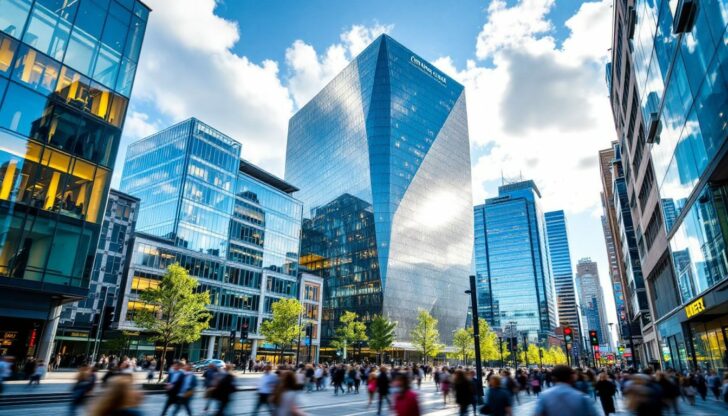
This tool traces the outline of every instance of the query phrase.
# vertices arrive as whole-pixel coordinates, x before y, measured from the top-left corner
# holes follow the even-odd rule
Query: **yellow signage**
[[[691,303],[685,307],[685,311],[688,318],[690,318],[703,312],[705,309],[703,298],[701,297]]]

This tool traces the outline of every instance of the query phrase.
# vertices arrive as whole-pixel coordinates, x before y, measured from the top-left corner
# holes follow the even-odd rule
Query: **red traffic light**
[[[564,328],[564,331],[563,331],[565,335],[571,335],[572,333],[572,329],[569,327]]]

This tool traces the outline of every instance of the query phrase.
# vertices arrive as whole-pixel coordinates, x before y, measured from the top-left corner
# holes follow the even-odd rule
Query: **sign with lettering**
[[[416,56],[412,55],[410,59],[410,63],[415,66],[428,75],[437,81],[446,86],[447,81],[446,77],[442,75],[436,70],[430,67],[429,65],[418,58]]]
[[[703,312],[705,309],[704,301],[702,297],[701,297],[689,304],[685,307],[685,311],[688,318],[695,316]]]

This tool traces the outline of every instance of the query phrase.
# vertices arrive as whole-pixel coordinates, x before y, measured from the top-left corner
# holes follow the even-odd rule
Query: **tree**
[[[497,343],[497,335],[490,327],[485,319],[479,317],[479,333],[480,343],[481,359],[484,361],[494,361],[500,359],[500,354]],[[471,334],[474,329],[471,328]]]
[[[529,344],[527,350],[527,356],[529,364],[533,364],[538,365],[540,362],[539,348],[537,345],[533,344]]]
[[[344,350],[344,359],[346,359],[346,351],[349,346],[353,346],[368,339],[366,332],[366,325],[362,322],[358,320],[358,314],[347,310],[340,318],[339,321],[341,325],[336,330],[336,338],[332,343],[335,348]]]
[[[377,352],[381,364],[381,355],[384,350],[392,346],[395,338],[395,329],[397,324],[380,315],[376,315],[371,321],[369,329],[369,348]]]
[[[554,365],[563,364],[567,364],[567,359],[566,355],[563,350],[559,347],[555,346],[552,346],[549,350],[550,355],[552,359]]]
[[[272,305],[272,318],[262,322],[260,331],[261,335],[265,337],[265,341],[274,345],[276,356],[280,350],[279,363],[283,356],[286,348],[292,344],[298,339],[302,332],[303,326],[299,324],[300,316],[303,312],[303,306],[298,300],[291,298],[277,300]]]
[[[162,343],[163,348],[160,363],[160,368],[164,369],[164,360],[169,345],[194,342],[200,338],[203,330],[209,327],[210,313],[207,309],[210,299],[208,291],[196,293],[198,285],[197,280],[189,276],[187,270],[176,263],[169,266],[159,286],[143,291],[140,296],[140,301],[146,306],[136,314],[134,321],[139,327],[153,334],[151,340]],[[159,381],[161,381],[163,371],[159,372]]]
[[[440,337],[438,327],[437,329],[438,320],[430,315],[427,311],[420,309],[418,315],[418,319],[417,323],[410,333],[410,336],[414,345],[418,346],[423,355],[424,360],[427,362],[429,357],[435,357],[442,351],[443,346],[440,342]]]
[[[474,349],[474,341],[473,337],[472,332],[465,328],[461,328],[454,332],[453,341],[453,346],[457,348],[459,357],[458,358],[462,360],[464,364],[468,364],[467,363],[468,356],[470,356]]]

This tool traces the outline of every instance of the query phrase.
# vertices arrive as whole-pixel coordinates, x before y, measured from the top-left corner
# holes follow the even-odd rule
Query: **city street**
[[[331,388],[322,392],[300,393],[298,397],[299,406],[309,415],[343,415],[360,416],[376,414],[376,399],[369,408],[367,395],[363,388],[360,394],[349,394],[334,396]],[[447,405],[443,405],[442,396],[436,392],[431,381],[423,382],[422,390],[418,391],[422,415],[442,416],[459,414],[451,396]],[[65,414],[68,403],[54,403],[52,404],[35,404],[16,406],[0,406],[0,416],[12,416],[29,413],[42,409],[44,414]],[[250,390],[235,394],[228,410],[228,415],[251,415],[258,395]],[[683,413],[693,416],[721,416],[722,403],[709,399],[705,404],[698,399],[695,407],[690,407],[681,402]],[[165,395],[147,395],[141,408],[144,415],[159,415],[165,400]],[[514,415],[533,415],[537,398],[521,393],[520,398],[521,403],[515,405]],[[202,415],[205,403],[202,392],[198,391],[192,403],[193,414]],[[252,386],[260,374],[239,375],[238,379],[240,386]],[[617,415],[627,415],[624,402],[620,396],[617,401]],[[70,389],[70,384],[62,383],[52,383],[56,392],[63,387]],[[602,414],[599,403],[595,402],[598,414]],[[265,410],[260,414],[268,414]],[[384,411],[383,414],[393,414]]]

